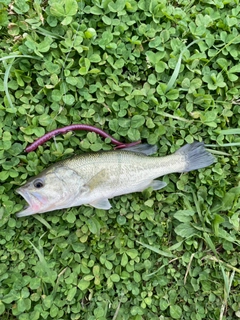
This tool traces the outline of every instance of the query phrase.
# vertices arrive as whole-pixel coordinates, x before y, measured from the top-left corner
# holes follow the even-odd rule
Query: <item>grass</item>
[[[0,53],[0,182],[0,318],[4,320],[72,319],[103,320],[192,319],[230,320],[239,318],[239,272],[239,183],[240,179],[239,160],[240,133],[239,94],[240,89],[239,20],[239,1],[162,1],[128,0],[105,1],[51,0],[47,2],[7,0],[0,3],[0,26],[1,30]],[[58,136],[28,155],[24,151],[27,145],[48,131],[75,123],[81,123],[98,126],[122,142],[141,141],[158,145],[158,154],[162,156],[172,153],[183,145],[195,141],[204,141],[208,149],[215,154],[217,161],[210,167],[185,174],[172,174],[162,178],[168,185],[159,192],[146,190],[142,193],[121,196],[111,200],[112,209],[105,211],[85,206],[17,219],[14,214],[23,208],[25,201],[15,193],[16,188],[54,162],[77,153],[112,149],[109,139],[103,140],[94,133],[76,132]]]

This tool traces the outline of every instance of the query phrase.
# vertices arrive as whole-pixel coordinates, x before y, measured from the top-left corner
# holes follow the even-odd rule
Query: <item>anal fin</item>
[[[111,205],[108,199],[107,198],[103,198],[101,199],[100,199],[90,203],[89,204],[94,207],[100,209],[107,210],[111,208]]]
[[[159,190],[163,188],[167,185],[167,183],[159,180],[153,180],[149,186],[150,187],[154,188],[152,189],[155,190]]]
[[[164,182],[159,180],[144,180],[132,189],[129,193],[132,192],[141,192],[146,189],[150,187],[154,190],[158,190],[163,188],[168,184]]]

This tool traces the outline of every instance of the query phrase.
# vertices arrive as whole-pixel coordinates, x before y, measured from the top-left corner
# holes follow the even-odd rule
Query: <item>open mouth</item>
[[[18,212],[15,216],[19,217],[27,216],[35,214],[39,212],[40,204],[40,203],[37,197],[33,195],[30,195],[27,191],[22,189],[23,188],[19,188],[15,191],[19,194],[25,199],[27,203],[22,211]]]

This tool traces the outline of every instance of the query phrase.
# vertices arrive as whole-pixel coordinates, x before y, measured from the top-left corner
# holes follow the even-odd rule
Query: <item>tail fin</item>
[[[204,147],[204,143],[202,142],[193,142],[195,143],[185,145],[178,150],[175,154],[181,155],[185,156],[186,166],[183,172],[187,172],[198,169],[206,167],[210,165],[215,162],[215,159],[213,155],[207,151]]]

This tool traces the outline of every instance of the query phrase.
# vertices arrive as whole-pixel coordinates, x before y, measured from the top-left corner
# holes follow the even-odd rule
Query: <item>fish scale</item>
[[[52,165],[41,173],[35,177],[30,179],[25,185],[16,190],[17,192],[24,197],[28,204],[27,208],[16,214],[19,217],[77,206],[84,205],[90,205],[94,207],[106,210],[110,209],[111,205],[108,199],[121,195],[136,192],[140,192],[149,187],[158,190],[166,186],[166,183],[155,179],[166,174],[178,172],[186,172],[206,167],[213,163],[215,159],[204,147],[203,143],[196,142],[183,146],[174,154],[163,157],[148,157],[157,150],[154,146],[146,145],[140,145],[125,149],[119,150],[93,153],[80,155],[64,160]]]

